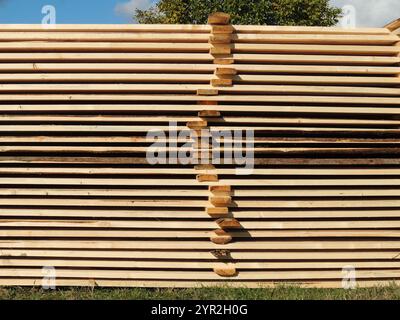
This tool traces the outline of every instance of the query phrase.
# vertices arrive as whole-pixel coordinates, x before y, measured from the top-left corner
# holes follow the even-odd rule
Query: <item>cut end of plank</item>
[[[197,181],[200,182],[218,182],[218,175],[214,174],[200,174],[196,176]]]
[[[216,221],[220,228],[225,230],[226,229],[242,229],[242,227],[238,220],[237,220],[234,218],[222,218]]]
[[[232,266],[228,266],[224,267],[214,267],[214,269],[213,269],[216,274],[222,277],[234,277],[238,275],[236,268]]]
[[[223,218],[228,217],[229,213],[229,209],[226,207],[220,207],[216,208],[206,208],[206,212],[210,217],[215,218]]]
[[[230,15],[226,13],[220,12],[216,12],[211,14],[208,16],[208,24],[215,25],[225,25],[229,24],[230,20]]]

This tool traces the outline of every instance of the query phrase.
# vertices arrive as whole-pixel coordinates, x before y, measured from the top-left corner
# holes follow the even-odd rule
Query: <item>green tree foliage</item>
[[[207,23],[207,18],[210,13],[221,11],[231,14],[232,20],[232,24],[273,25],[288,25],[317,26],[332,26],[336,24],[341,14],[341,9],[334,7],[329,4],[329,0],[160,0],[155,6],[147,10],[136,10],[135,19],[140,23],[158,23],[181,24],[203,24]]]

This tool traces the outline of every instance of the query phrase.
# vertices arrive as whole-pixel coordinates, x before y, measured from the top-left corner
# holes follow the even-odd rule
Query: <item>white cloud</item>
[[[121,3],[117,3],[115,7],[115,12],[119,15],[132,19],[134,13],[136,9],[140,9],[142,10],[147,9],[151,6],[153,5],[154,1],[152,0],[129,0],[129,1]]]
[[[382,27],[392,21],[396,19],[400,18],[400,0],[330,0],[331,4],[338,7],[342,7],[346,5],[351,5],[355,7],[356,11],[356,25],[359,27]]]

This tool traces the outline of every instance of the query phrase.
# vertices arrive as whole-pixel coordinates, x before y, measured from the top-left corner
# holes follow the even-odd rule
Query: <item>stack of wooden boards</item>
[[[185,287],[221,284],[254,287],[286,282],[322,287],[341,287],[344,266],[355,266],[358,286],[372,286],[400,279],[400,49],[398,35],[386,28],[352,29],[308,27],[230,26],[226,15],[213,15],[209,25],[59,25],[47,28],[37,25],[0,25],[0,285],[42,285],[43,267],[55,267],[58,286],[128,286]],[[152,129],[167,129],[170,121],[177,122],[177,130],[208,128],[212,130],[251,129],[255,131],[255,168],[252,175],[236,175],[236,165],[148,164],[146,155],[149,145],[145,135]],[[188,139],[171,138],[180,148]]]

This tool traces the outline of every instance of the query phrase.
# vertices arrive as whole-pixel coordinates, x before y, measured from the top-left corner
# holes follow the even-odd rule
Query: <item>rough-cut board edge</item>
[[[232,265],[222,269],[217,269],[215,273],[207,271],[155,271],[139,270],[135,271],[119,270],[109,270],[93,269],[85,270],[63,269],[56,269],[57,277],[62,278],[103,279],[113,279],[118,280],[122,279],[131,280],[163,280],[167,279],[176,281],[183,280],[191,281],[196,280],[216,281],[223,279],[228,278],[234,281],[293,281],[293,279],[303,281],[318,280],[322,281],[343,279],[342,268],[335,270],[289,271],[244,271],[236,272]],[[383,280],[394,279],[399,280],[400,276],[400,269],[386,269],[382,270],[376,269],[362,269],[357,271],[357,280],[379,279]],[[20,278],[33,277],[37,278],[42,276],[42,268],[0,268],[0,277],[11,277]]]
[[[319,281],[315,280],[309,281],[272,281],[236,282],[224,280],[220,281],[170,281],[166,280],[162,281],[155,281],[115,280],[103,280],[67,279],[57,279],[56,286],[61,287],[68,287],[72,286],[79,287],[87,287],[91,288],[98,287],[129,287],[158,288],[201,288],[208,287],[245,288],[275,288],[284,285],[293,286],[303,288],[342,288],[342,281]],[[0,278],[0,286],[42,286],[43,282],[43,278]],[[371,288],[379,286],[388,286],[399,285],[400,281],[394,279],[392,280],[357,280],[357,287],[362,288]]]
[[[12,72],[16,71],[21,72],[39,73],[44,72],[69,72],[71,76],[73,72],[112,72],[116,71],[121,72],[153,72],[157,71],[168,72],[196,72],[197,75],[210,73],[215,69],[232,69],[232,67],[225,65],[204,64],[172,63],[167,64],[159,63],[123,63],[119,62],[111,63],[110,62],[100,63],[93,62],[89,64],[76,62],[68,63],[57,62],[43,63],[23,63],[1,63],[0,68],[1,72]],[[269,65],[237,64],[233,67],[242,74],[282,73],[311,74],[319,73],[328,74],[339,74],[343,75],[354,74],[374,75],[385,74],[400,74],[400,67],[374,67],[352,66],[335,66],[325,65],[319,66],[305,65]]]
[[[344,261],[323,261],[292,262],[290,261],[283,262],[279,261],[237,262],[236,263],[219,261],[190,261],[186,260],[172,261],[168,260],[162,261],[130,260],[116,259],[109,260],[100,258],[95,260],[80,258],[73,259],[27,258],[22,259],[13,257],[6,257],[8,258],[0,261],[0,267],[41,267],[44,265],[51,265],[54,267],[67,268],[65,267],[78,268],[98,268],[100,269],[111,268],[115,269],[117,263],[119,268],[127,270],[139,268],[150,269],[162,268],[169,269],[198,269],[200,270],[217,268],[236,267],[236,269],[255,269],[272,270],[281,269],[285,270],[290,269],[305,269],[309,270],[342,269]],[[394,269],[400,267],[400,261],[354,261],[350,260],[344,263],[351,264],[357,269],[386,269],[390,268]]]
[[[315,241],[314,239],[305,239],[297,240],[293,239],[285,241],[267,241],[263,240],[246,242],[242,241],[233,242],[225,245],[217,245],[209,241],[178,241],[174,240],[168,241],[153,241],[133,240],[129,241],[123,240],[86,240],[88,241],[70,239],[66,240],[4,240],[0,241],[0,249],[21,249],[25,248],[36,249],[44,248],[51,249],[120,249],[143,250],[176,250],[180,251],[195,250],[227,250],[293,250],[357,250],[397,250],[400,245],[400,241],[396,239],[388,239],[384,241],[362,240],[357,239],[350,242],[344,239],[338,240]]]
[[[42,24],[0,24],[1,31],[16,32],[30,32],[34,31],[49,32],[138,32],[167,32],[165,33],[178,32],[209,33],[213,27],[209,25],[161,24],[120,24],[116,25],[110,24],[59,24],[49,27]],[[273,26],[233,25],[235,33],[244,33],[277,34],[281,33],[298,34],[345,34],[355,35],[359,34],[378,35],[386,35],[390,33],[387,28],[363,28],[347,29],[336,27],[313,27],[291,26]]]

